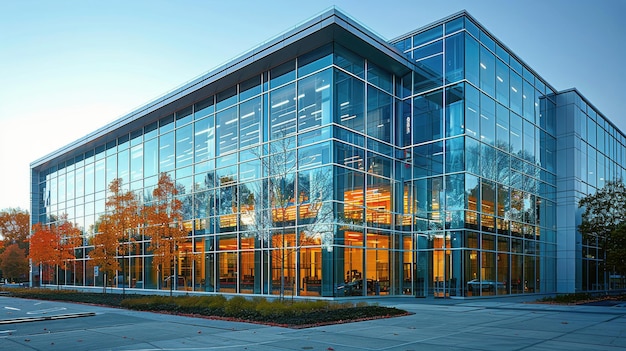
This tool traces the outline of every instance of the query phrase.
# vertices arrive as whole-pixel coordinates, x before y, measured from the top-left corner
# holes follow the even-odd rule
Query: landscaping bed
[[[4,290],[14,297],[84,303],[123,308],[134,310],[176,314],[208,318],[224,319],[296,328],[361,321],[371,319],[386,318],[407,315],[406,311],[395,308],[380,306],[363,302],[356,303],[313,300],[283,301],[277,299],[269,300],[263,297],[248,298],[241,296],[236,296],[229,299],[222,295],[192,296],[175,296],[177,297],[127,294],[125,295],[110,293],[92,293],[67,290],[13,288]]]
[[[560,294],[555,296],[545,297],[535,301],[538,303],[573,305],[604,305],[608,306],[616,304],[626,301],[626,294],[618,294],[614,295],[610,294],[576,293],[571,294]]]

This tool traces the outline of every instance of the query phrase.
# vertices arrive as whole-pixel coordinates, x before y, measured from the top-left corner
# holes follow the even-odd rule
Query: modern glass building
[[[100,216],[104,214],[108,183],[117,177],[149,207],[159,174],[166,171],[175,180],[184,209],[184,224],[189,239],[177,248],[174,279],[167,279],[152,263],[150,243],[139,227],[130,243],[131,253],[120,256],[124,269],[109,284],[150,291],[170,288],[196,292],[329,297],[356,295],[389,295],[465,297],[600,290],[609,282],[597,264],[602,255],[596,242],[583,242],[576,228],[580,220],[579,199],[603,185],[606,180],[625,178],[626,151],[624,135],[576,90],[557,91],[467,13],[461,12],[388,42],[336,9],[331,9],[71,144],[31,163],[31,210],[33,223],[54,224],[64,213],[83,230],[84,239],[68,269],[48,272],[35,266],[32,281],[50,282],[58,278],[64,285],[103,286],[102,275],[96,275],[88,255]]]

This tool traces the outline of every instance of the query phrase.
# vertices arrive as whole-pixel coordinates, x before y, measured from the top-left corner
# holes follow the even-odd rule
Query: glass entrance
[[[413,268],[414,270],[413,291],[416,297],[427,297],[429,291],[432,261],[432,241],[430,241],[426,235],[415,235],[414,238],[417,250],[413,250],[415,255]]]
[[[432,273],[431,278],[432,294],[434,297],[443,298],[458,296],[463,296],[464,289],[462,287],[463,281],[462,277],[463,267],[462,252],[463,232],[446,232],[445,234],[435,235],[432,240]]]

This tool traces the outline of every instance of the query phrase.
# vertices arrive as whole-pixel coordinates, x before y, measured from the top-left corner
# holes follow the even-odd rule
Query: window
[[[443,101],[442,90],[438,90],[415,98],[413,102],[413,114],[414,118],[413,135],[413,143],[416,144],[422,143],[427,141],[439,139],[443,137],[443,111],[442,107]]]
[[[233,106],[216,114],[216,155],[220,155],[237,150],[237,143],[239,132],[237,120],[238,119],[237,112],[237,107]]]
[[[335,111],[335,122],[346,127],[361,133],[365,133],[364,108],[365,84],[361,81],[346,74],[336,69],[335,74],[335,87],[334,91],[335,97],[334,101]]]
[[[484,47],[482,45],[480,48],[480,88],[487,94],[491,96],[495,96],[495,69],[496,71],[495,62],[495,56]]]
[[[330,123],[331,115],[332,74],[332,70],[329,69],[303,79],[298,82],[298,130],[303,131],[315,127]]]
[[[270,136],[272,140],[276,139],[295,133],[296,129],[295,120],[296,122],[295,84],[289,84],[273,91],[270,94]]]
[[[393,108],[393,98],[389,95],[382,91],[368,85],[368,102],[367,125],[367,134],[372,137],[387,142],[391,142],[391,123]]]

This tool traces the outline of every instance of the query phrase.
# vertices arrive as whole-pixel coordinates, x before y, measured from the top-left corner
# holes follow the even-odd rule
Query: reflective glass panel
[[[123,183],[124,184],[128,185],[129,181],[129,152],[127,149],[118,153],[118,178],[121,178]],[[72,173],[68,172],[68,183],[69,181],[69,177]],[[68,197],[69,195],[69,187],[68,189]]]
[[[214,97],[212,96],[208,98],[199,102],[194,105],[194,119],[200,119],[214,112]]]
[[[273,140],[295,133],[296,129],[295,120],[296,122],[296,107],[295,84],[289,84],[273,91],[270,94],[270,137]]]
[[[218,111],[228,107],[236,103],[237,101],[237,87],[233,86],[221,92],[216,95],[216,110]]]
[[[329,69],[303,79],[298,82],[298,130],[303,131],[315,127],[330,123],[331,117],[332,72],[333,71]]]
[[[170,132],[166,134],[159,137],[159,172],[165,172],[173,170],[175,166],[174,143],[174,133]]]
[[[450,37],[446,38],[445,42],[446,70],[446,79],[447,83],[455,82],[464,78],[464,41],[465,41],[463,33],[459,33]]]
[[[443,34],[443,24],[418,34],[413,37],[413,47],[417,47],[434,40],[441,37]]]
[[[215,139],[214,116],[212,115],[205,118],[195,121],[194,145],[195,155],[195,162],[200,162],[215,157]]]
[[[192,113],[192,107],[190,106],[177,112],[176,113],[176,127],[179,127],[191,122],[192,118],[193,118]]]
[[[135,181],[143,179],[143,166],[144,162],[143,157],[143,143],[132,148],[131,147],[130,170],[130,180]]]
[[[298,77],[301,77],[331,65],[333,60],[332,51],[332,45],[326,45],[321,48],[317,49],[312,52],[303,55],[298,58]]]
[[[261,93],[261,79],[260,75],[258,75],[239,84],[240,93],[239,91],[239,101],[244,101],[249,98],[257,95]]]
[[[479,87],[479,45],[477,41],[470,36],[466,34],[465,47],[465,78]]]
[[[237,106],[216,113],[216,155],[222,155],[229,152],[237,150],[237,141],[239,133],[237,119],[238,119],[237,112]]]
[[[240,116],[239,128],[240,138],[239,142],[241,148],[259,143],[260,139],[260,126],[262,115],[262,101],[260,97],[256,97],[245,102],[241,103],[239,112]]]
[[[270,72],[270,88],[274,88],[294,80],[295,78],[295,60],[293,60],[274,68]]]
[[[510,151],[509,140],[509,110],[504,106],[496,103],[496,140],[495,145],[499,148],[506,151]]]
[[[374,85],[389,93],[393,93],[392,75],[374,64],[368,61],[367,80],[368,82]]]
[[[496,96],[497,101],[501,103],[505,106],[509,106],[509,94],[510,90],[509,79],[509,67],[503,62],[499,60],[496,60],[496,80],[495,84]]]
[[[364,110],[365,86],[363,82],[344,73],[337,70],[335,72],[335,87],[334,91],[335,97],[334,101],[335,111],[335,122],[353,130],[363,133],[365,132]]]
[[[489,51],[485,47],[481,46],[480,49],[480,88],[486,93],[491,96],[495,96],[495,56]]]
[[[522,118],[516,114],[512,113],[510,116],[510,134],[511,152],[521,158],[522,148]]]
[[[493,145],[495,140],[495,107],[495,103],[490,97],[486,95],[481,93],[480,118],[481,135],[480,137],[482,142],[484,142]]]
[[[414,129],[413,132],[413,143],[416,144],[422,143],[427,141],[439,139],[443,137],[443,95],[441,89],[415,98],[413,102]]]
[[[416,69],[414,73],[414,93],[418,93],[432,89],[443,85],[443,55],[437,55],[432,57],[416,62]]]
[[[391,124],[393,109],[393,98],[385,92],[370,86],[368,86],[368,103],[367,126],[367,134],[372,137],[388,142],[391,142]]]
[[[464,84],[458,84],[454,86],[446,88],[446,136],[453,136],[463,134],[464,130]]]
[[[159,148],[158,139],[153,139],[145,142],[144,153],[144,177],[149,177],[157,175],[159,171],[158,169],[159,161]]]
[[[464,137],[459,137],[446,140],[446,173],[465,171],[464,153],[465,149],[464,144]],[[450,189],[447,190],[450,191]]]
[[[335,44],[335,53],[334,63],[339,67],[353,74],[358,77],[364,78],[364,74],[365,60],[361,57],[339,45]]]
[[[535,121],[535,115],[534,117],[535,108],[534,101],[535,103],[534,94],[535,90],[532,84],[524,80],[523,83],[523,92],[522,96],[523,102],[523,115],[525,119],[534,123]]]
[[[465,128],[466,134],[474,137],[478,139],[478,134],[480,129],[479,114],[480,93],[477,89],[467,83],[465,86],[466,91],[465,95],[466,99],[465,104]]]
[[[176,130],[176,167],[178,168],[188,166],[193,163],[193,124],[189,124]]]
[[[522,116],[522,106],[523,102],[522,93],[523,89],[521,76],[511,71],[510,76],[510,107],[512,111]]]

